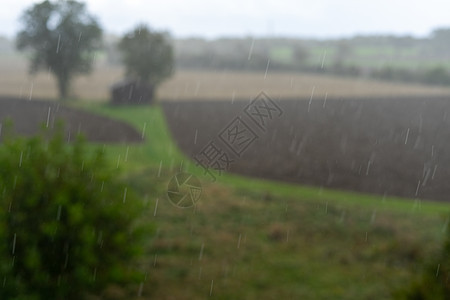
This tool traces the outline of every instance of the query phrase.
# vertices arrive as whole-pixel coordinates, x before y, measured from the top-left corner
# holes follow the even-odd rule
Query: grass
[[[160,107],[115,107],[93,102],[72,104],[84,109],[126,121],[142,131],[145,123],[145,143],[136,145],[106,146],[112,164],[117,164],[130,184],[138,190],[147,204],[147,220],[157,226],[157,235],[150,236],[146,255],[141,266],[148,274],[141,287],[112,287],[116,295],[132,298],[139,294],[144,298],[167,299],[190,299],[212,297],[219,299],[334,299],[370,299],[389,298],[395,290],[408,284],[411,278],[420,271],[421,265],[432,257],[442,243],[448,218],[448,204],[368,195],[247,178],[226,173],[213,184],[176,147],[169,133]],[[180,169],[189,171],[202,179],[203,193],[195,209],[179,209],[170,204],[165,194],[168,181]]]

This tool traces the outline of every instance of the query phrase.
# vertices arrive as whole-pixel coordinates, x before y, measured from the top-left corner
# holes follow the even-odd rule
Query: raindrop
[[[325,49],[322,57],[321,65],[321,69],[323,69],[325,60],[327,53],[327,52]]]
[[[15,254],[16,242],[16,236],[17,238],[16,233],[14,233],[13,243],[12,248],[12,252],[13,256]]]
[[[127,202],[126,201],[127,193],[127,187],[125,187],[124,192],[123,199],[123,203]]]
[[[21,151],[19,162],[19,169],[21,167],[23,159],[23,151]]]
[[[371,164],[371,160],[369,160],[367,166],[366,173],[366,177],[369,173],[369,171]]]
[[[437,164],[436,164],[433,171],[431,179],[433,180],[434,179],[437,167]]]
[[[46,128],[50,127],[49,126],[50,116],[51,112],[51,108],[49,105],[48,110],[46,125]]]
[[[248,56],[248,60],[250,60],[252,55],[254,44],[255,40],[253,38],[252,41],[249,52]]]
[[[203,256],[204,247],[204,243],[202,243],[200,251],[198,260],[201,261]]]
[[[129,146],[127,146],[125,155],[124,162],[127,162],[128,158],[129,150]]]
[[[60,221],[61,213],[61,208],[62,208],[60,204],[58,207],[57,215],[57,219],[56,217],[57,221]]]
[[[154,216],[156,216],[158,206],[159,198],[157,198],[156,201],[154,211]]]
[[[162,161],[161,159],[160,163],[157,177],[160,177],[161,173],[162,165]]]
[[[143,282],[141,282],[139,286],[138,295],[138,297],[141,297],[142,296],[143,286]]]
[[[237,246],[237,250],[238,249],[240,248],[241,238],[241,234],[239,234]]]
[[[210,292],[209,296],[212,296],[214,281],[213,279],[211,282]]]
[[[421,181],[422,180],[419,180],[416,188],[415,196],[419,195],[418,194]]]
[[[144,139],[145,132],[147,124],[147,122],[144,122],[143,129],[142,130],[141,139]]]
[[[266,79],[270,63],[270,59],[269,58],[266,66],[266,68],[264,77],[264,81]]]
[[[325,108],[327,100],[328,95],[328,91],[327,93],[326,91],[323,104],[323,108]]]
[[[59,53],[60,45],[61,36],[59,33],[57,46],[56,53],[58,54]]]
[[[33,92],[34,83],[32,81],[31,84],[29,96],[29,100],[33,99],[32,98]]]
[[[308,112],[310,111],[310,107],[312,102],[315,90],[315,86],[313,86],[312,89],[309,101],[308,108]]]
[[[371,216],[371,218],[370,223],[373,224],[376,218],[377,211],[375,210],[374,210]]]

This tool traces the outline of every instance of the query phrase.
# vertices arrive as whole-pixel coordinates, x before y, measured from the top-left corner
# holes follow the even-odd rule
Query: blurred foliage
[[[101,29],[94,17],[87,12],[85,4],[70,0],[68,1],[57,1],[55,2],[45,1],[35,4],[24,12],[22,19],[23,29],[18,33],[16,43],[19,50],[32,49],[31,64],[31,72],[43,70],[53,73],[57,80],[59,92],[62,99],[66,98],[69,90],[70,82],[75,75],[84,73],[88,73],[91,69],[95,51],[99,49],[101,45]]]
[[[122,55],[122,59],[126,69],[127,75],[133,79],[141,80],[155,87],[165,79],[171,76],[173,72],[173,50],[167,33],[153,31],[144,25],[140,25],[124,36],[119,43],[118,48]]]
[[[423,271],[414,279],[410,286],[396,292],[395,296],[399,299],[419,300],[450,299],[450,234],[449,225],[447,222],[446,231],[447,236],[441,251],[437,256],[430,260],[430,262],[425,266]]]
[[[0,260],[0,299],[81,299],[92,293],[98,293],[108,285],[114,283],[131,283],[139,280],[142,275],[133,264],[142,252],[142,239],[145,233],[149,233],[150,228],[138,224],[142,203],[138,201],[132,189],[121,184],[112,174],[105,161],[103,152],[99,150],[89,155],[80,137],[71,145],[66,144],[61,130],[51,135],[47,133],[40,136],[26,139],[20,139],[7,135],[3,127],[4,144],[0,149]]]

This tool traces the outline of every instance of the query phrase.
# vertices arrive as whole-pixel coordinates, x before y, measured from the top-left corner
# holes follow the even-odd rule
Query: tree
[[[343,39],[336,42],[336,52],[334,58],[334,63],[337,65],[341,65],[345,64],[347,60],[352,54],[353,49],[351,45],[347,40]]]
[[[69,90],[70,82],[75,75],[91,72],[94,51],[98,50],[101,44],[100,40],[101,36],[101,29],[94,17],[87,12],[85,4],[70,0],[64,0],[55,2],[45,1],[34,5],[23,13],[22,19],[23,29],[17,34],[17,48],[20,50],[32,49],[30,72],[34,73],[42,69],[50,71],[56,78],[58,85],[59,94],[62,99],[66,98]]]
[[[447,223],[444,229],[446,234],[442,248],[425,262],[423,266],[419,269],[421,272],[416,273],[412,276],[412,280],[410,284],[393,291],[394,299],[429,300],[441,299],[444,300],[450,299],[450,225]]]
[[[433,48],[432,50],[436,55],[443,56],[446,58],[450,57],[449,56],[448,51],[450,44],[450,28],[439,28],[434,30],[431,34],[431,38],[430,43]]]
[[[38,137],[21,140],[3,135],[4,144],[0,149],[0,235],[0,299],[85,299],[86,295],[103,290],[108,284],[133,282],[141,277],[130,264],[142,250],[143,233],[149,234],[150,227],[138,225],[143,207],[131,188],[123,185],[111,173],[102,151],[88,151],[80,139],[70,146],[66,144],[61,131],[49,139]]]
[[[125,64],[127,76],[135,80],[142,81],[150,86],[155,87],[161,83],[165,79],[171,76],[173,72],[173,50],[167,33],[153,31],[145,25],[140,25],[124,36],[119,43],[119,50],[121,51],[123,63]]]

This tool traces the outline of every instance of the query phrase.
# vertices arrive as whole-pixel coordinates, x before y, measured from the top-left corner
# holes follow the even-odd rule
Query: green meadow
[[[445,238],[450,205],[443,203],[369,195],[248,178],[232,174],[224,174],[214,183],[191,161],[179,151],[169,132],[161,106],[141,107],[115,107],[100,103],[78,102],[71,105],[93,112],[128,122],[144,135],[145,140],[142,144],[112,145],[92,144],[93,148],[104,147],[112,168],[116,168],[127,183],[135,188],[146,205],[145,221],[154,224],[155,232],[149,233],[145,254],[140,266],[146,275],[143,282],[136,286],[110,286],[105,294],[105,298],[190,299],[202,298],[233,299],[382,299],[394,297],[399,290],[406,287],[437,254]],[[203,190],[195,209],[181,209],[171,204],[167,196],[167,183],[179,171],[191,172],[201,180]]]

